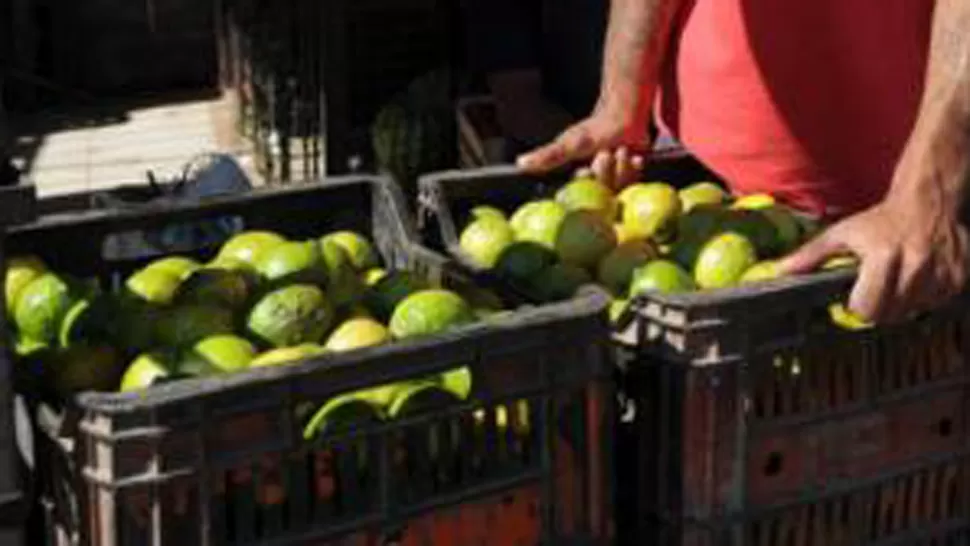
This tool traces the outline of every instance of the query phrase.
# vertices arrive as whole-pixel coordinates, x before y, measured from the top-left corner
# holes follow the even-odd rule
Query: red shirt
[[[805,210],[843,214],[877,203],[888,187],[895,166],[915,121],[924,82],[934,0],[693,0],[693,6],[685,9],[661,92],[659,111],[662,125],[741,194],[767,192]]]

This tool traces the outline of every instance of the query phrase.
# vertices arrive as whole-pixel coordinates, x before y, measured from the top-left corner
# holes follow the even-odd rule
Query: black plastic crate
[[[55,544],[326,544],[431,543],[548,544],[561,539],[576,544],[606,544],[611,526],[608,461],[611,384],[604,298],[595,293],[574,302],[518,310],[437,336],[311,359],[297,365],[163,384],[135,394],[82,393],[62,407],[37,399],[39,484],[48,518],[48,540]],[[7,230],[5,249],[12,255],[27,251],[40,254],[54,270],[111,280],[148,259],[109,261],[100,253],[109,234],[225,216],[238,217],[245,229],[271,229],[293,238],[316,236],[332,229],[351,229],[371,235],[387,266],[409,269],[461,292],[475,288],[444,259],[414,244],[414,234],[396,187],[383,178],[351,177],[292,188],[260,191],[178,207],[155,205],[122,210],[98,210],[48,216]],[[427,375],[465,365],[474,370],[475,394],[467,403],[305,442],[296,409],[321,403],[337,393]],[[436,457],[422,457],[432,430],[440,442]],[[497,425],[502,410],[509,420],[522,415],[526,426]],[[494,518],[517,522],[496,530]]]
[[[851,332],[834,327],[827,308],[845,297],[853,279],[852,272],[836,271],[713,292],[638,297],[614,326],[614,345],[624,363],[620,389],[632,403],[630,424],[619,424],[617,470],[620,530],[625,544],[876,544],[955,543],[970,530],[970,476],[964,471],[970,451],[970,375],[967,298],[963,297],[944,310],[897,327]],[[423,178],[419,220],[425,240],[483,278],[528,301],[528,291],[476,270],[462,255],[457,240],[472,205],[493,205],[509,212],[528,199],[549,195],[567,179],[566,173],[531,178],[508,166],[437,174]],[[710,177],[681,152],[655,157],[643,178],[682,185]]]
[[[369,170],[375,164],[371,127],[379,110],[416,79],[432,71],[449,70],[455,63],[455,3],[447,0],[337,0],[326,2],[307,0],[287,0],[272,2],[257,0],[222,0],[218,9],[218,28],[223,86],[233,91],[239,103],[238,121],[241,131],[253,142],[260,170],[270,181],[283,183],[322,176]]]

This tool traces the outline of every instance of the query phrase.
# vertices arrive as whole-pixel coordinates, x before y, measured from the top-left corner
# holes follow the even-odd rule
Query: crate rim
[[[269,197],[282,196],[322,190],[328,187],[349,187],[357,185],[369,185],[387,193],[390,202],[406,241],[419,242],[417,231],[401,190],[394,181],[385,175],[373,173],[361,173],[334,176],[283,186],[268,186],[256,187],[245,193],[213,196],[193,202],[182,201],[177,203],[165,202],[150,203],[123,209],[96,209],[62,212],[36,217],[29,221],[8,226],[4,231],[4,237],[15,237],[75,225],[79,227],[105,224],[111,222],[126,222],[147,218],[160,221],[170,218],[182,220],[177,216],[187,214],[220,214],[222,210],[240,206]]]

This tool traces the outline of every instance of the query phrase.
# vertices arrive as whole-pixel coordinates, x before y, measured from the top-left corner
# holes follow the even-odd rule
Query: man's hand
[[[840,254],[851,253],[861,261],[858,277],[848,302],[850,310],[867,321],[888,322],[905,319],[909,313],[931,309],[945,303],[963,289],[968,270],[968,231],[961,225],[952,205],[939,206],[925,197],[906,201],[891,198],[872,208],[838,223],[782,262],[782,271],[787,274],[806,273],[814,270],[829,258]]]
[[[964,288],[968,272],[968,232],[960,220],[970,188],[970,4],[965,0],[936,0],[926,86],[914,130],[896,169],[890,189],[882,203],[833,227],[783,262],[782,269],[790,274],[809,271],[833,254],[849,251],[861,259],[861,268],[849,302],[850,310],[871,321],[890,321],[943,304]]]
[[[594,113],[592,116],[570,127],[552,142],[519,158],[517,163],[524,171],[539,172],[556,168],[570,162],[593,158],[592,170],[597,179],[614,188],[631,183],[638,177],[643,165],[643,151],[649,149],[647,126],[639,127],[624,121],[624,117],[607,113]]]

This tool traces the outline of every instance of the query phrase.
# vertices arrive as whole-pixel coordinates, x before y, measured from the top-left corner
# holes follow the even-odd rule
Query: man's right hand
[[[527,172],[545,172],[572,162],[592,159],[591,168],[595,177],[612,188],[619,188],[636,181],[643,167],[645,151],[649,149],[649,138],[646,123],[630,123],[625,116],[616,115],[600,110],[561,133],[553,142],[519,157],[517,163],[520,168]]]

